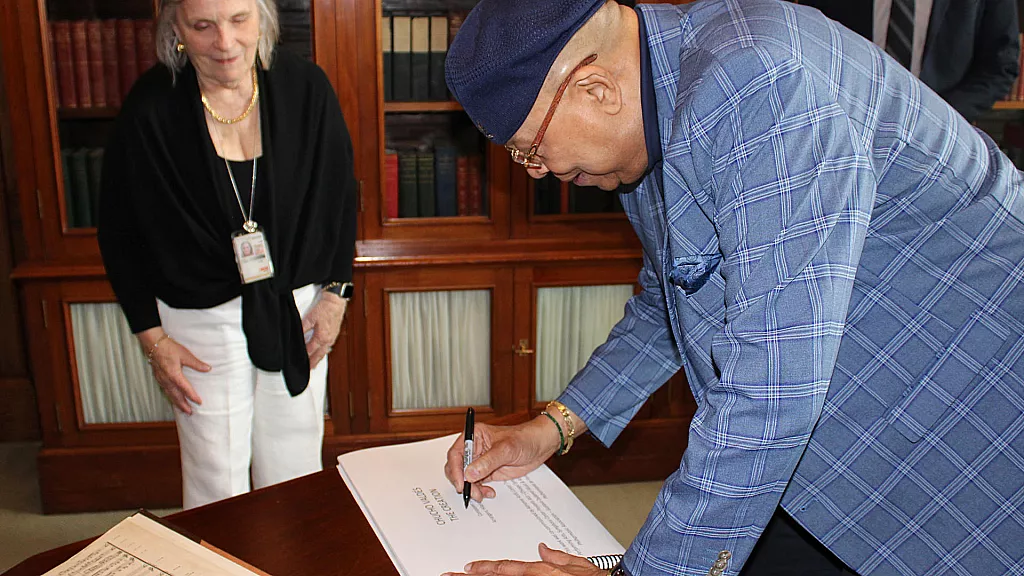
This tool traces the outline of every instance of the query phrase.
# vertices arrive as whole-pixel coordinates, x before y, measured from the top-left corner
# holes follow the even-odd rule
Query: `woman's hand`
[[[467,564],[464,569],[466,574],[473,575],[520,576],[607,576],[607,571],[599,568],[584,558],[571,555],[561,551],[551,549],[540,543],[539,548],[541,562],[525,562],[508,560],[492,561],[477,561]],[[456,573],[448,573],[442,576],[456,576]]]
[[[347,300],[333,293],[321,290],[320,299],[305,315],[302,322],[303,333],[313,330],[312,337],[305,343],[311,369],[315,368],[319,363],[330,351],[338,336],[347,306]]]
[[[485,424],[476,424],[474,432],[474,456],[472,464],[466,469],[466,478],[472,483],[471,496],[475,501],[495,497],[494,489],[481,483],[493,480],[506,480],[520,477],[535,469],[548,459],[559,447],[559,438],[557,430],[547,417],[542,415],[529,422],[512,427],[492,426]],[[464,436],[460,436],[448,451],[446,464],[444,468],[445,475],[461,494],[463,487],[463,472],[462,465]]]
[[[210,372],[211,367],[198,359],[188,349],[169,337],[164,338],[165,334],[162,328],[156,327],[136,334],[145,352],[153,351],[149,359],[154,377],[173,405],[183,413],[191,415],[192,409],[189,403],[202,404],[202,400],[183,373],[182,367],[185,366],[201,372]]]

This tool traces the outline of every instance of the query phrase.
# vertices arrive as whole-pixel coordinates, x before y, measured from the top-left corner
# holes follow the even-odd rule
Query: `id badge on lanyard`
[[[242,283],[247,284],[274,277],[274,268],[265,234],[259,226],[253,226],[251,231],[247,228],[236,232],[232,234],[233,251]]]
[[[231,234],[232,248],[242,284],[249,284],[274,277],[274,268],[264,230],[252,218],[255,202],[257,169],[256,140],[259,134],[259,116],[257,116],[257,124],[253,139],[253,154],[249,209],[247,214],[228,160],[224,157],[224,162],[234,194],[243,218],[242,229]],[[254,69],[253,78],[254,102],[259,92]]]

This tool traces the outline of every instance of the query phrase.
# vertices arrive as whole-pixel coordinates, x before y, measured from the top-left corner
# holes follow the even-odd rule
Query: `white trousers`
[[[311,372],[309,386],[295,398],[288,393],[282,372],[266,372],[255,367],[248,356],[247,341],[242,329],[241,297],[209,309],[175,309],[158,300],[159,313],[164,331],[213,369],[204,373],[185,367],[184,374],[202,400],[202,405],[192,405],[193,413],[189,416],[174,409],[181,452],[184,509],[191,508],[247,492],[251,485],[259,488],[322,470],[321,452],[324,430],[323,414],[328,362],[326,358]],[[292,292],[299,312],[303,317],[319,298],[317,286],[309,285]]]

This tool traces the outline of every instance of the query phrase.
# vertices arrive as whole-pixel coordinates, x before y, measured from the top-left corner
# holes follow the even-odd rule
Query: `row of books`
[[[61,152],[67,223],[68,227],[81,228],[96,226],[104,150],[103,148],[62,148]]]
[[[386,214],[388,218],[446,217],[487,215],[487,197],[484,192],[482,156],[461,154],[456,146],[440,145],[432,149],[424,148],[416,150],[385,150],[385,198]]]
[[[465,17],[466,12],[457,11],[439,15],[408,15],[385,13],[381,21],[381,32],[383,60],[383,88],[385,101],[445,101],[450,98],[445,81],[444,64],[450,40],[454,38]]]
[[[57,76],[57,91],[59,106],[66,108],[98,108],[119,106],[138,76],[156,63],[153,25],[151,20],[114,19],[94,20],[59,20],[49,22],[52,64]]]
[[[1021,52],[1018,56],[1018,75],[1005,99],[1009,101],[1024,101],[1024,81],[1022,81],[1021,76],[1024,76],[1024,34],[1020,35]]]

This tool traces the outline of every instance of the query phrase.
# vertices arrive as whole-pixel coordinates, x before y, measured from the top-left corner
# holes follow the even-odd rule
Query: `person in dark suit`
[[[969,121],[974,121],[997,101],[1005,98],[1018,74],[1019,40],[1019,26],[1016,0],[978,0],[970,1],[938,0],[800,0],[800,4],[818,8],[823,14],[880,45],[949,103]],[[901,40],[909,40],[912,34],[900,35],[900,23],[909,23],[914,40],[909,53],[899,45]]]

